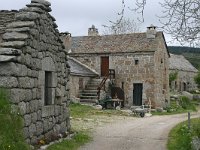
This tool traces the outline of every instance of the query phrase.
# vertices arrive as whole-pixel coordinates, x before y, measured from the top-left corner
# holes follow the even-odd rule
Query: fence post
[[[190,131],[190,120],[191,122],[190,117],[190,112],[188,112],[188,128]]]

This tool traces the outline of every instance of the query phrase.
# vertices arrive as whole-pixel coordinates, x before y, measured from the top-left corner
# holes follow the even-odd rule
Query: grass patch
[[[194,119],[191,119],[191,130],[189,130],[187,125],[187,121],[180,123],[177,125],[170,131],[169,136],[168,142],[167,146],[169,150],[190,150],[192,149],[191,140],[192,142],[192,137],[196,136],[200,138],[200,119],[198,118]]]
[[[76,134],[72,139],[68,140],[66,140],[58,144],[51,145],[47,150],[77,150],[79,147],[92,140],[91,136],[87,135],[89,134],[84,132],[80,132]]]
[[[16,113],[11,113],[11,106],[8,99],[9,99],[5,91],[5,90],[0,89],[0,149],[3,150],[28,150],[29,148],[24,139],[22,130],[23,126],[23,122],[21,116]]]
[[[124,113],[124,112],[113,109],[99,110],[95,109],[91,106],[78,104],[72,104],[74,103],[70,104],[70,108],[71,116],[74,118],[84,118],[94,115],[109,115],[107,116],[114,115],[121,115],[119,116],[127,115],[127,113]]]

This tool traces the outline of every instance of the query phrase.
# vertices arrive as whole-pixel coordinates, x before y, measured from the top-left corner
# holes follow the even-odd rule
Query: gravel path
[[[80,150],[166,150],[166,146],[167,142],[168,134],[171,128],[181,121],[187,120],[187,114],[178,114],[180,115],[160,116],[156,116],[140,118],[129,117],[119,118],[121,119],[114,121],[116,122],[109,123],[103,126],[97,127],[93,135],[94,139],[92,142],[87,144],[80,148]],[[200,114],[198,113],[194,113],[190,116],[195,117],[200,116]]]

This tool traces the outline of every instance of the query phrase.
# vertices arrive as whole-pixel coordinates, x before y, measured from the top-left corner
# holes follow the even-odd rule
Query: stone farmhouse
[[[168,79],[169,71],[169,53],[166,44],[164,36],[162,32],[157,32],[155,26],[148,27],[146,32],[144,33],[123,34],[119,35],[106,35],[100,36],[97,29],[93,25],[88,31],[88,36],[71,37],[70,34],[62,35],[62,38],[66,47],[70,51],[69,55],[77,60],[82,63],[93,69],[100,74],[101,80],[108,76],[112,74],[112,78],[110,78],[113,85],[122,91],[124,103],[125,106],[140,105],[150,100],[154,107],[165,107],[169,102],[169,77]],[[114,96],[120,97],[121,93],[117,93]]]
[[[194,81],[194,78],[197,74],[198,70],[193,66],[192,65],[184,56],[180,55],[170,54],[169,65],[170,73],[176,73],[177,71],[177,77],[175,81],[172,81],[171,85],[171,89],[178,92],[187,91],[191,91],[196,89],[197,87],[197,86]]]
[[[66,135],[70,128],[68,103],[69,105],[69,87],[68,83],[69,77],[69,66],[67,62],[67,53],[64,46],[61,41],[55,20],[48,12],[51,12],[50,3],[44,0],[31,0],[31,3],[26,5],[26,7],[17,11],[0,11],[0,87],[6,88],[10,95],[10,99],[13,104],[12,106],[15,111],[19,110],[24,119],[24,128],[23,128],[26,141],[31,144],[36,144],[41,139],[45,139],[49,141],[61,134]]]

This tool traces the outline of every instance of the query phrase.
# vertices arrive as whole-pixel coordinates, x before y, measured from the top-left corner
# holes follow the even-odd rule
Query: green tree
[[[198,88],[200,88],[200,71],[199,69],[198,73],[194,78],[196,85],[197,83]]]

